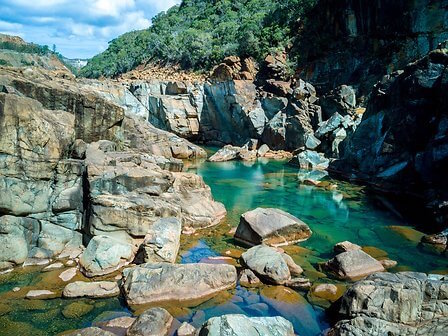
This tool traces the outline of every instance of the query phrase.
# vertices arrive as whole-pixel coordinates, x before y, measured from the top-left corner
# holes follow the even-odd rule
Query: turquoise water
[[[298,245],[313,251],[314,262],[328,260],[332,255],[332,248],[336,243],[347,240],[362,246],[371,246],[384,250],[390,259],[398,261],[398,270],[405,269],[423,272],[442,271],[448,270],[448,259],[427,252],[418,246],[421,235],[393,212],[379,205],[376,199],[366,194],[361,187],[324,178],[337,186],[336,191],[307,185],[301,182],[301,176],[309,172],[300,172],[297,168],[289,166],[283,162],[270,161],[269,163],[247,163],[231,161],[220,163],[205,162],[190,170],[200,175],[211,188],[215,199],[223,203],[228,211],[228,223],[232,226],[238,226],[240,214],[257,207],[273,207],[282,209],[296,216],[308,224],[313,232],[312,238]]]
[[[332,248],[335,243],[345,240],[368,247],[369,252],[398,261],[398,266],[389,271],[410,270],[428,272],[446,272],[448,268],[448,259],[423,251],[418,244],[421,234],[392,212],[379,206],[377,201],[365,193],[362,188],[326,178],[328,189],[305,185],[302,177],[310,172],[302,172],[281,162],[259,162],[253,163],[231,162],[219,163],[199,162],[191,165],[189,170],[202,176],[212,190],[215,199],[224,203],[228,212],[226,220],[220,225],[199,234],[198,238],[191,236],[185,237],[179,261],[183,263],[207,262],[227,262],[215,259],[229,250],[242,252],[242,248],[236,245],[229,230],[238,225],[240,215],[246,211],[259,207],[271,207],[280,208],[298,217],[308,224],[314,233],[308,241],[284,249],[305,269],[304,275],[316,283],[332,282],[340,286],[344,284],[320,272],[319,264],[332,257]],[[121,297],[103,300],[26,300],[12,294],[11,290],[15,287],[27,288],[38,287],[52,279],[52,274],[43,273],[37,268],[32,271],[18,271],[5,275],[0,275],[0,335],[54,335],[65,330],[87,327],[97,322],[118,316],[131,314]],[[297,333],[302,336],[315,336],[322,333],[329,327],[322,307],[305,292],[300,293],[280,286],[273,287],[245,288],[238,285],[236,289],[224,293],[196,307],[171,311],[179,321],[187,321],[198,327],[210,317],[231,313],[238,313],[254,316],[283,316],[292,322]],[[78,316],[67,317],[63,310],[74,302],[81,302],[91,310]]]

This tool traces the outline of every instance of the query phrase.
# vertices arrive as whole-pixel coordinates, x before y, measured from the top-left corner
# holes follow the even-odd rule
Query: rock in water
[[[300,266],[296,265],[290,256],[278,251],[277,249],[264,245],[259,245],[251,248],[242,254],[241,259],[243,264],[247,266],[251,270],[259,277],[270,283],[279,284],[289,284],[291,280],[291,275],[300,275],[303,271]]]
[[[312,232],[307,224],[290,214],[281,210],[272,208],[259,208],[247,212],[242,215],[236,232],[234,238],[243,243],[250,245],[257,245],[262,243],[273,246],[279,246],[291,244],[306,240],[311,236]]]
[[[167,336],[172,325],[173,319],[169,312],[162,308],[152,308],[143,312],[135,321],[131,326],[127,332],[127,336],[144,336],[148,335],[155,336]]]
[[[200,331],[199,335],[218,336],[224,335],[241,336],[294,336],[293,324],[282,317],[252,317],[250,318],[246,316],[237,314],[230,314],[212,318],[207,321]]]
[[[113,282],[106,281],[94,282],[89,282],[77,281],[67,285],[63,291],[63,296],[68,298],[81,297],[89,297],[94,298],[109,297],[118,296],[120,291],[119,290],[117,283]]]
[[[124,281],[123,287],[127,302],[131,305],[161,302],[168,301],[187,301],[201,299],[209,297],[221,291],[234,287],[236,283],[237,277],[236,269],[234,266],[222,264],[179,264],[160,263],[156,264],[143,264],[123,271]]]
[[[96,327],[88,327],[90,328],[80,329],[63,335],[68,336],[117,336],[113,333],[108,331],[106,331]]]
[[[145,237],[142,247],[144,251],[144,261],[148,263],[151,262],[166,262],[175,263],[180,244],[181,224],[177,218],[162,218],[154,223]]]
[[[81,267],[81,271],[87,276],[90,277],[102,275],[111,273],[117,270],[126,264],[132,259],[133,255],[132,245],[123,242],[107,236],[96,236],[91,239],[86,249],[82,254],[79,262]]]
[[[348,241],[342,241],[344,242],[337,243],[334,247],[333,249],[336,254],[341,253],[353,250],[360,250],[361,248],[362,247],[358,245],[350,242]]]
[[[336,303],[334,307],[339,312],[341,319],[328,334],[336,336],[369,335],[422,335],[441,336],[445,335],[448,327],[448,280],[446,276],[410,272],[394,273],[378,273],[356,283],[345,293],[341,301]]]
[[[385,271],[383,265],[378,261],[363,251],[361,250],[353,250],[345,252],[339,254],[325,264],[325,268],[337,276],[342,279],[356,280],[376,272],[381,272]]]
[[[325,158],[323,154],[310,150],[305,150],[294,156],[289,162],[290,165],[297,166],[302,169],[322,170],[326,170],[328,167],[330,162],[329,159]]]

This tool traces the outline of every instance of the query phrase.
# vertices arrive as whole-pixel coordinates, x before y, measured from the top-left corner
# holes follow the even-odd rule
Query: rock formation
[[[345,293],[340,302],[337,302],[333,308],[339,315],[341,319],[328,334],[333,336],[342,335],[390,334],[401,335],[429,335],[440,336],[445,334],[448,326],[448,311],[447,307],[448,291],[448,280],[442,275],[428,275],[420,273],[405,272],[396,274],[386,273],[378,273],[370,276],[366,279],[356,283]]]
[[[180,159],[204,156],[206,152],[189,142],[138,119],[133,109],[126,109],[117,104],[127,105],[120,99],[121,86],[109,87],[108,95],[95,89],[105,86],[92,81],[80,81],[52,77],[51,73],[37,68],[20,70],[2,68],[0,72],[0,127],[2,131],[0,142],[0,228],[0,267],[6,268],[23,263],[28,258],[50,258],[66,250],[77,248],[93,237],[88,248],[81,258],[83,269],[89,276],[111,271],[130,261],[136,252],[133,239],[146,236],[150,226],[160,218],[175,217],[185,226],[205,227],[217,224],[226,213],[222,204],[212,201],[210,190],[198,176],[179,172],[183,165]],[[127,247],[118,251],[116,256],[109,255],[107,262],[97,253],[108,239]]]
[[[375,86],[366,112],[360,125],[352,135],[345,141],[342,158],[332,164],[331,168],[347,177],[355,178],[380,189],[394,194],[409,195],[425,205],[428,211],[439,224],[446,227],[448,212],[448,185],[445,176],[448,169],[448,113],[448,101],[445,94],[448,88],[447,74],[448,52],[446,45],[442,45],[422,59],[385,78]]]
[[[241,215],[240,222],[235,233],[235,239],[245,244],[252,245],[257,245],[262,243],[273,246],[278,246],[291,244],[308,239],[312,233],[307,224],[290,214],[279,209],[267,208],[258,208]]]

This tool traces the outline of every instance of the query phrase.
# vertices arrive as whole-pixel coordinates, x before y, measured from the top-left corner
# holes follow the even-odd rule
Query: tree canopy
[[[157,15],[152,20],[152,25],[147,29],[127,33],[111,41],[107,50],[91,59],[86,66],[82,69],[80,74],[87,77],[97,78],[101,76],[112,77],[133,69],[143,62],[152,62],[179,65],[183,68],[199,71],[205,71],[222,61],[226,56],[235,55],[242,57],[252,56],[259,61],[269,53],[286,47],[291,41],[298,26],[297,22],[309,8],[315,4],[315,0],[184,0],[181,4]]]

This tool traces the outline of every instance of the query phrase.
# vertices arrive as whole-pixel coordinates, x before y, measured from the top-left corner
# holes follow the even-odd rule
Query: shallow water
[[[378,206],[374,198],[368,196],[360,187],[337,181],[330,181],[329,185],[336,184],[337,188],[332,190],[304,185],[302,176],[308,173],[275,161],[265,162],[259,161],[252,164],[237,162],[213,163],[205,162],[192,164],[189,170],[200,174],[211,188],[215,199],[224,203],[228,212],[226,220],[218,226],[192,236],[183,236],[178,261],[184,263],[207,262],[235,262],[235,260],[220,260],[215,257],[228,255],[237,256],[245,249],[235,245],[229,230],[238,225],[240,215],[244,212],[259,207],[277,207],[289,212],[306,222],[314,233],[308,241],[284,248],[305,271],[304,275],[316,283],[332,282],[342,286],[338,281],[327,277],[319,271],[319,263],[332,258],[332,246],[339,241],[348,240],[367,247],[367,252],[398,261],[398,267],[389,271],[410,270],[426,272],[447,272],[448,260],[422,250],[418,245],[421,234],[410,227],[392,212]],[[18,270],[6,275],[0,275],[0,335],[53,335],[66,330],[89,326],[96,322],[131,313],[122,300],[118,298],[102,300],[23,300],[25,288],[39,287],[51,281],[53,273],[40,273],[40,267]],[[316,300],[308,297],[306,293],[300,293],[281,286],[272,287],[244,288],[238,285],[236,289],[224,293],[194,308],[165,307],[180,321],[187,321],[198,327],[208,318],[228,313],[240,313],[252,316],[269,316],[282,315],[293,323],[297,333],[302,336],[314,336],[324,331],[328,326],[323,309],[316,305]],[[91,306],[89,312],[81,316],[67,317],[63,313],[67,306],[78,301]],[[23,292],[15,293],[10,292],[16,286],[21,287]],[[55,283],[52,288],[63,289],[63,284]]]

